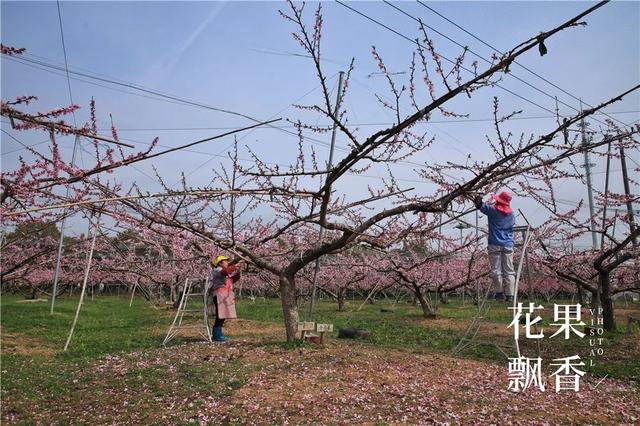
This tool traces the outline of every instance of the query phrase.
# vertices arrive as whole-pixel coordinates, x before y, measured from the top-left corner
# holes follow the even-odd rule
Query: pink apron
[[[236,310],[235,305],[235,298],[232,285],[232,278],[227,278],[225,282],[225,287],[220,288],[215,290],[215,294],[217,297],[218,317],[222,319],[233,319],[237,318]]]

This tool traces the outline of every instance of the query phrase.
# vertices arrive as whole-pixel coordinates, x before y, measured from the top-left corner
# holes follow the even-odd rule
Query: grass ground
[[[323,301],[318,305],[316,321],[333,323],[337,329],[345,326],[366,328],[372,331],[369,341],[342,341],[330,337],[323,346],[285,344],[279,300],[241,300],[238,305],[240,320],[231,322],[227,328],[234,341],[229,344],[206,345],[194,337],[176,340],[166,349],[160,345],[175,312],[157,308],[138,298],[130,309],[125,298],[101,297],[86,301],[69,352],[62,352],[77,299],[59,299],[55,315],[50,315],[47,303],[21,304],[17,296],[2,296],[2,421],[8,423],[139,423],[176,424],[193,422],[218,423],[306,423],[372,422],[381,423],[411,422],[498,423],[508,414],[515,423],[561,423],[634,424],[640,417],[640,341],[638,332],[608,334],[603,341],[604,355],[595,358],[580,393],[533,392],[526,397],[506,392],[506,360],[497,350],[482,346],[455,358],[448,355],[463,333],[476,307],[456,302],[441,306],[438,320],[423,319],[417,306],[384,302],[362,306],[354,300],[344,312],[336,312],[335,304]],[[588,360],[590,348],[587,338],[565,340],[544,339],[541,356],[545,359],[576,354]],[[488,322],[480,331],[483,338],[506,345],[510,342],[511,330],[506,328],[510,315],[503,304],[491,309]],[[618,307],[618,319],[622,324],[626,315],[640,316],[638,304]],[[533,355],[534,346],[527,346],[524,353]],[[602,385],[592,388],[604,377]],[[393,312],[381,312],[382,307]]]

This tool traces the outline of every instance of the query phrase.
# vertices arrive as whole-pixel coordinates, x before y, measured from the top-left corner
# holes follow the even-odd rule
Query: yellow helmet
[[[218,266],[219,263],[224,260],[229,260],[229,258],[223,255],[222,255],[215,257],[214,263],[213,261],[214,266]]]

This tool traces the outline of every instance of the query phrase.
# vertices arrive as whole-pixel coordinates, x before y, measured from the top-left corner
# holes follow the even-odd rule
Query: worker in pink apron
[[[217,342],[224,342],[230,339],[223,335],[222,329],[225,319],[232,319],[237,318],[235,306],[235,299],[233,291],[233,283],[237,282],[240,278],[240,268],[236,265],[231,265],[228,257],[220,255],[216,257],[213,263],[214,268],[212,274],[211,286],[209,292],[212,294],[213,306],[215,310],[215,321],[213,329],[213,339]]]

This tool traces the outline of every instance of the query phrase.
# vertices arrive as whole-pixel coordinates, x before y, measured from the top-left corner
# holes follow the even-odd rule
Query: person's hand
[[[476,207],[480,207],[481,206],[483,202],[482,200],[482,196],[480,195],[476,195],[473,200]]]

